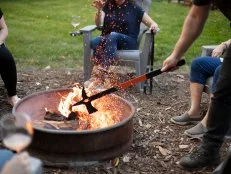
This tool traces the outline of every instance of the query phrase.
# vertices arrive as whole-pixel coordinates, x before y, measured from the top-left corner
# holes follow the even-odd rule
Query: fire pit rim
[[[83,130],[79,131],[73,130],[62,130],[58,129],[58,130],[53,129],[49,129],[36,127],[33,126],[33,128],[42,132],[44,132],[56,134],[83,134],[99,133],[97,132],[102,133],[102,132],[114,129],[123,125],[131,119],[135,113],[135,107],[128,101],[117,95],[113,94],[109,94],[109,95],[114,96],[121,99],[123,101],[129,105],[131,109],[131,113],[129,117],[126,118],[122,121],[118,123],[111,126],[110,126],[103,128],[99,128],[91,130]],[[18,102],[14,106],[12,110],[12,111],[13,116],[16,112],[16,109],[20,104],[26,100],[27,100],[35,96],[37,96],[43,94],[60,91],[64,91],[71,90],[71,88],[61,88],[57,89],[54,89],[43,91],[33,93],[24,97]]]

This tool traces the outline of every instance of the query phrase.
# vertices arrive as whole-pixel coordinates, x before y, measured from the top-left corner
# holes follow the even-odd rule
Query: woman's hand
[[[96,14],[95,15],[95,22],[96,26],[101,26],[103,23],[104,18],[105,14],[102,10],[105,5],[105,2],[107,1],[103,0],[93,0],[92,6],[96,8],[97,10]]]
[[[105,4],[105,0],[93,0],[92,5],[94,7],[98,10],[102,10]]]
[[[156,24],[155,22],[151,24],[150,29],[154,34],[157,34],[160,30],[157,23]]]
[[[223,44],[218,45],[214,50],[213,50],[211,55],[213,56],[211,57],[220,57],[225,49],[226,49],[226,46]]]
[[[153,34],[157,34],[159,31],[160,30],[157,23],[153,21],[149,15],[145,12],[143,16],[142,21],[148,28],[149,26],[149,29],[153,32],[155,33]]]

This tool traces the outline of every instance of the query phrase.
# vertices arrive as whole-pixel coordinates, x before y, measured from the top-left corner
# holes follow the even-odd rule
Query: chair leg
[[[141,62],[137,61],[135,62],[136,76],[140,76],[141,75],[141,71],[140,66],[141,68],[140,63]],[[143,82],[136,84],[136,90],[140,92],[144,91],[143,90],[144,84],[144,82]]]
[[[92,51],[90,46],[91,34],[92,33],[84,33],[83,36],[83,40],[84,46],[83,44],[84,50],[84,57],[83,55],[84,61],[83,59],[84,65],[83,64],[84,79],[85,81],[89,79],[91,77],[91,73],[93,68],[93,64],[91,60]]]
[[[93,68],[93,64],[91,60],[90,55],[89,57],[85,57],[84,60],[84,68],[83,66],[84,70],[83,69],[84,72],[84,79],[85,81],[89,79],[90,79]]]

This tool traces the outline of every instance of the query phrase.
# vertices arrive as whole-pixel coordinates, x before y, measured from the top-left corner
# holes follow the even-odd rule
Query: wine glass
[[[31,120],[29,116],[27,114],[23,113],[18,113],[14,115],[9,114],[5,115],[1,120],[2,134],[3,140],[3,144],[8,148],[18,153],[22,151],[31,143],[33,134],[33,130]]]
[[[76,31],[77,26],[81,25],[80,24],[80,16],[72,16],[71,19],[71,24],[75,29]]]

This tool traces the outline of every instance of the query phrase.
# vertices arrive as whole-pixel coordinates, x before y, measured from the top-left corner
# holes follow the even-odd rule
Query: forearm
[[[95,15],[95,22],[96,26],[99,26],[103,24],[104,14],[105,13],[101,10],[97,10],[96,14]]]
[[[188,15],[185,20],[181,34],[179,39],[175,46],[175,47],[172,53],[172,56],[179,60],[189,48],[192,44],[198,37],[201,33],[204,27],[204,25],[208,16],[209,12],[209,6],[203,7],[201,7],[193,6],[190,11]]]
[[[148,15],[147,14],[147,13],[144,13],[142,20],[143,23],[150,28],[152,24],[156,23],[151,19],[152,18]]]

